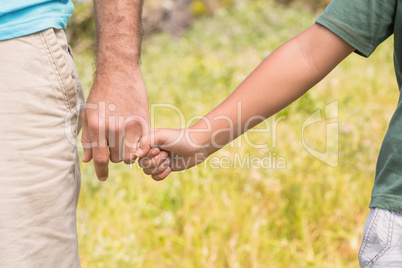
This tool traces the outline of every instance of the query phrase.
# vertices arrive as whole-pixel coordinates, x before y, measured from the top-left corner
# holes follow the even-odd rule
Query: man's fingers
[[[97,120],[90,120],[90,117],[86,113],[87,120],[85,120],[87,129],[85,139],[89,138],[91,142],[92,152],[92,156],[95,168],[96,174],[99,180],[104,181],[108,178],[108,170],[109,154],[108,145],[105,128],[106,129],[104,122],[100,121],[98,117],[91,117]]]
[[[84,148],[84,153],[82,159],[83,162],[86,163],[90,162],[92,159],[92,149],[90,148]]]
[[[108,178],[108,171],[109,155],[108,148],[106,147],[94,147],[93,150],[93,158],[95,169],[96,174],[99,180],[104,181]]]
[[[127,139],[126,140],[127,136],[124,140],[122,157],[125,164],[133,164],[135,161],[137,157],[136,154],[135,154],[139,146],[139,142],[137,137],[136,139],[138,140],[136,142],[132,142]],[[134,137],[129,137],[129,139],[134,139]]]
[[[150,146],[146,143],[147,137],[146,133],[150,132],[149,131],[149,122],[143,117],[139,115],[133,115],[125,118],[124,122],[120,122],[120,126],[124,126],[125,137],[124,138],[124,148],[123,159],[126,164],[132,164],[136,159],[136,158],[145,156],[149,152]]]
[[[128,142],[128,144],[125,144],[125,148],[124,161],[127,164],[131,164],[136,160],[134,159],[139,158],[148,157],[146,156],[151,157],[159,153],[159,149],[155,148],[151,150],[148,140],[148,136],[145,136],[138,140],[138,141],[135,146],[132,143]]]
[[[147,138],[143,138],[140,140],[139,147],[135,152],[135,156],[139,158],[144,157],[148,154],[151,149],[150,145],[147,141]]]
[[[114,163],[117,163],[123,161],[123,149],[124,143],[123,136],[124,132],[122,131],[113,131],[115,132],[110,132],[108,138],[108,144],[110,152],[110,161]]]
[[[92,146],[90,137],[88,131],[87,121],[85,115],[85,113],[83,113],[82,118],[82,135],[81,142],[84,149],[84,153],[82,159],[82,161],[86,163],[92,160]]]

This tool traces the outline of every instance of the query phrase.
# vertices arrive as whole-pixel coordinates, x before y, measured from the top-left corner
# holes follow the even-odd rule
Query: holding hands
[[[146,92],[140,77],[139,69],[120,68],[121,64],[109,73],[108,68],[98,68],[97,77],[109,77],[105,80],[101,79],[100,83],[95,83],[88,101],[99,103],[100,96],[110,98],[121,107],[119,113],[125,115],[135,114],[145,119],[143,124],[136,124],[132,122],[125,127],[124,136],[116,139],[116,135],[105,135],[98,139],[99,130],[92,122],[100,122],[93,111],[84,110],[83,143],[88,142],[93,145],[90,149],[85,151],[84,158],[85,163],[93,157],[98,178],[106,180],[108,163],[107,147],[114,141],[128,140],[136,145],[130,147],[129,155],[125,153],[119,154],[110,147],[110,158],[113,162],[124,161],[130,164],[136,157],[140,158],[139,163],[145,173],[152,176],[156,180],[163,180],[173,171],[179,171],[187,169],[203,162],[207,157],[261,122],[282,109],[294,101],[322,79],[346,57],[354,51],[353,47],[324,27],[314,23],[310,28],[284,44],[272,53],[250,74],[228,98],[191,127],[182,129],[154,129],[148,135],[144,135],[148,120]],[[109,89],[119,88],[122,94],[117,95],[103,90],[105,86]],[[134,90],[132,87],[133,83],[111,84],[106,81],[134,81]],[[100,126],[100,130],[113,130],[113,123]],[[123,75],[116,75],[116,70]],[[97,57],[99,62],[103,57]],[[125,147],[118,144],[118,148]]]
[[[138,163],[146,175],[151,175],[153,179],[159,181],[164,179],[173,171],[180,171],[188,169],[203,162],[209,155],[207,148],[208,144],[202,142],[202,135],[188,128],[183,129],[154,129],[147,137],[143,138],[142,144],[143,143],[149,144],[151,149],[149,151],[144,157],[140,158]]]
[[[150,147],[156,147],[168,152],[170,159],[161,164],[159,157],[148,155],[139,162],[145,173],[151,175],[156,180],[162,180],[172,171],[177,171],[187,169],[204,161],[207,157],[262,121],[279,111],[294,101],[322,79],[345,58],[354,51],[354,48],[329,30],[318,24],[314,24],[310,28],[284,44],[268,56],[239,86],[226,100],[189,128],[183,129],[159,129],[152,132],[149,141]]]

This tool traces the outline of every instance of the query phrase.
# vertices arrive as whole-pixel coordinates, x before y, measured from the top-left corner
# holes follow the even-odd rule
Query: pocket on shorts
[[[394,219],[395,215],[393,212],[383,209],[375,208],[371,210],[367,220],[363,235],[361,247],[359,253],[359,262],[361,267],[372,267],[390,248],[391,244],[394,225]]]
[[[77,134],[80,130],[82,126],[81,118],[82,110],[85,104],[84,96],[82,87],[76,67],[74,61],[73,52],[71,46],[67,44],[68,59],[70,63],[71,69],[71,74],[72,78],[75,83],[75,97],[76,99],[75,103],[75,107],[73,107],[71,112],[75,113],[76,115],[76,121],[72,122],[71,122],[74,126],[76,129]],[[64,36],[64,32],[62,32],[63,34]]]
[[[68,44],[64,31],[51,28],[43,31],[41,37],[51,65],[59,83],[60,92],[63,96],[64,102],[67,110],[66,119],[66,124],[69,123],[73,127],[73,131],[77,134],[80,128],[80,121],[81,117],[80,115],[81,107],[84,102],[82,88],[79,80],[78,73],[74,64],[71,48]]]

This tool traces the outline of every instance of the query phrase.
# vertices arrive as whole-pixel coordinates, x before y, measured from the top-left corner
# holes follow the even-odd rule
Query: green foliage
[[[198,17],[214,14],[218,9],[228,9],[232,7],[234,3],[234,0],[193,0],[192,3],[191,8],[191,12],[193,16]]]
[[[332,0],[297,0],[299,1],[291,0],[276,0],[277,3],[288,5],[296,3],[298,4],[302,4],[315,10],[319,10],[327,6],[331,1]]]
[[[85,52],[92,53],[95,51],[96,43],[95,18],[93,10],[93,5],[92,1],[78,1],[74,0],[75,9],[72,17],[68,24],[66,32],[70,44],[74,49],[75,53]]]
[[[275,157],[274,162],[284,158],[287,166],[282,169],[274,165],[269,168],[236,167],[216,168],[209,162],[185,172],[173,174],[163,182],[155,182],[141,173],[137,167],[130,168],[123,164],[111,165],[110,178],[106,183],[97,182],[92,164],[82,165],[83,181],[77,216],[82,267],[306,267],[358,267],[357,255],[373,182],[377,154],[398,97],[392,64],[392,40],[388,40],[369,60],[354,55],[347,59],[324,80],[307,94],[280,113],[287,117],[278,123],[275,138],[272,133],[250,133],[218,152],[213,157],[234,159],[235,155],[243,157]],[[148,89],[150,104],[165,103],[178,105],[188,121],[192,116],[204,114],[217,105],[274,49],[311,25],[317,16],[301,5],[285,7],[268,0],[255,1],[238,1],[232,9],[219,11],[214,18],[199,19],[179,40],[165,34],[155,35],[145,41],[143,47],[142,72]],[[335,100],[339,100],[339,166],[334,169],[310,155],[301,144],[301,125],[312,113]],[[150,110],[154,127],[179,127],[184,124],[173,110],[169,109]],[[89,53],[76,53],[76,61],[87,93],[91,73]],[[306,129],[307,140],[318,147],[323,145],[323,131],[319,125]],[[249,143],[269,145],[264,149],[252,149]]]
[[[192,12],[193,16],[198,17],[208,14],[208,10],[207,8],[201,0],[194,0],[191,6],[191,14]]]
[[[70,44],[76,52],[86,52],[93,53],[96,48],[95,18],[93,10],[93,1],[81,1],[73,0],[75,7],[74,13],[69,23],[66,31]],[[190,11],[193,17],[197,18],[213,14],[219,10],[223,10],[223,12],[229,12],[233,7],[247,4],[251,1],[249,0],[192,0],[191,10]],[[301,0],[303,1],[297,1],[298,6],[301,3],[308,7],[311,7],[315,9],[321,9],[331,1],[327,0]],[[150,10],[149,16],[162,5],[163,0],[159,0],[159,2],[144,1],[144,8]],[[275,0],[275,2],[286,5],[295,4],[295,0]]]

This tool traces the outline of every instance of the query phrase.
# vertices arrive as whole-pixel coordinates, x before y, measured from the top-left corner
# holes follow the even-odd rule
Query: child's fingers
[[[169,169],[170,162],[170,158],[166,158],[161,164],[156,167],[152,168],[143,168],[143,172],[147,175],[157,175],[164,172],[168,167]]]
[[[153,148],[149,150],[146,155],[140,158],[139,158],[138,162],[141,168],[142,167],[143,169],[143,166],[141,166],[141,163],[145,161],[146,159],[147,161],[153,158],[159,154],[160,154],[160,149],[158,148]]]
[[[150,152],[151,148],[149,141],[149,137],[148,136],[142,137],[139,142],[139,149],[138,147],[135,153],[135,155],[137,158],[141,158],[144,157]]]
[[[152,158],[156,156],[160,153],[160,149],[156,147],[151,149],[148,152],[142,159]]]
[[[151,158],[160,153],[160,149],[158,148],[150,148],[149,144],[146,143],[142,144],[143,143],[143,139],[138,143],[140,143],[139,145],[140,147],[136,150],[135,154],[130,153],[130,155],[126,155],[124,162],[124,163],[128,164],[132,164],[135,160],[137,157],[141,159],[144,158]]]
[[[162,164],[167,158],[168,160],[168,153],[164,151],[157,152],[159,152],[156,156],[150,157],[146,157],[139,160],[139,166],[144,169],[152,169],[156,168]],[[151,152],[153,150],[152,148]]]
[[[156,181],[160,181],[166,178],[171,172],[171,168],[169,167],[167,167],[163,172],[156,175],[152,175],[152,178]]]

